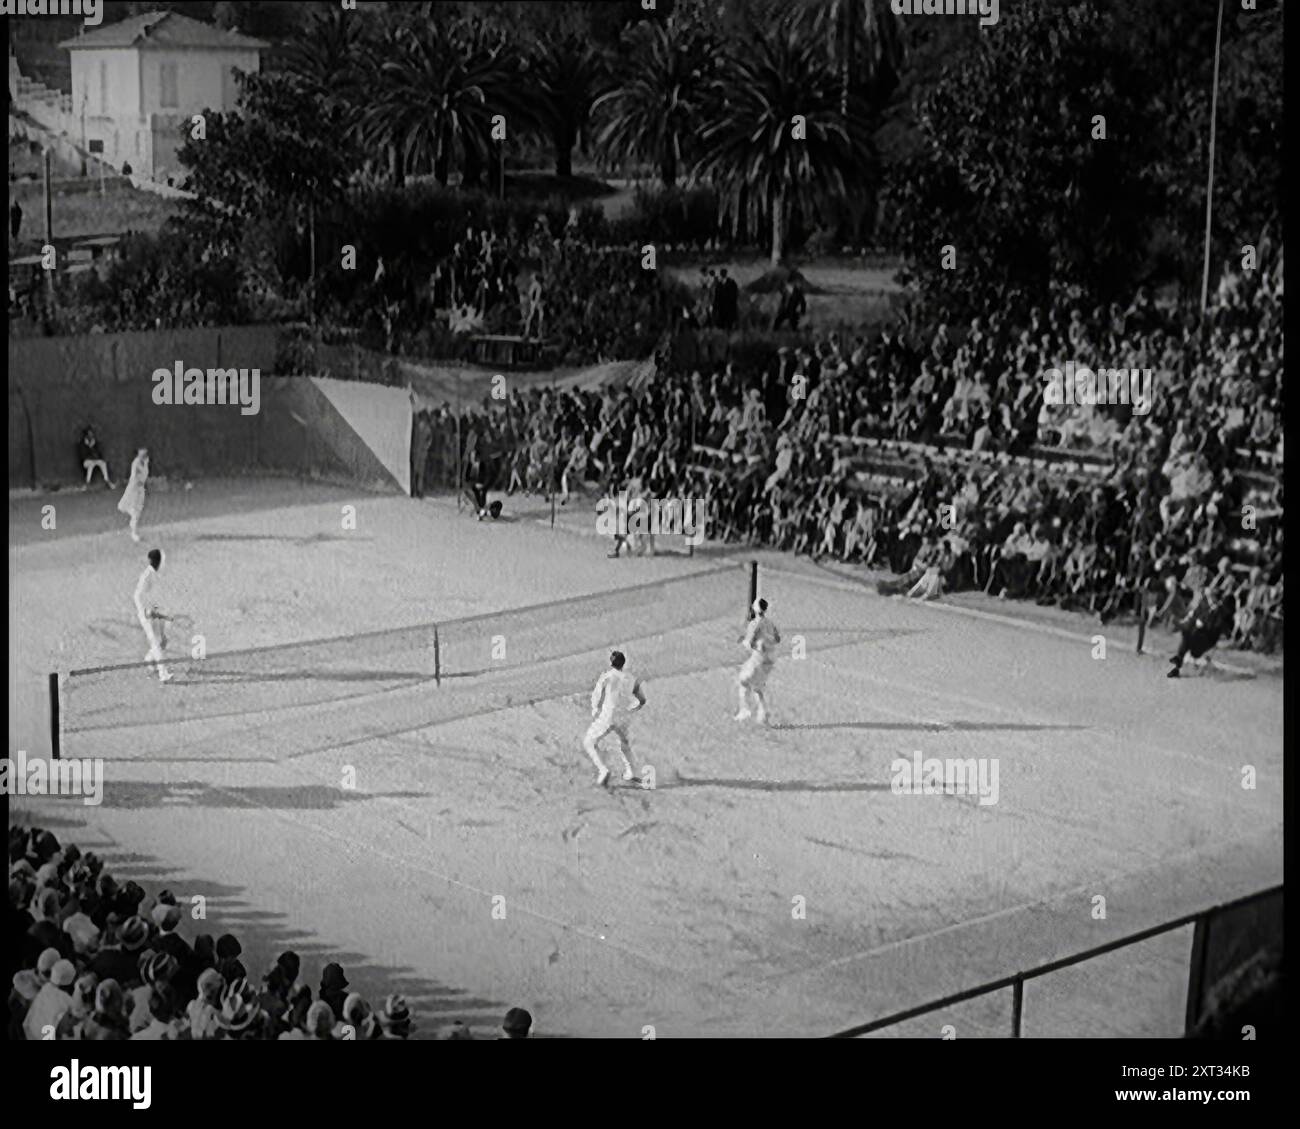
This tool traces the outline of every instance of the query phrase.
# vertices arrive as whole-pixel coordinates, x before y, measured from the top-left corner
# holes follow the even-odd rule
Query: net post
[[[441,687],[440,677],[441,673],[440,664],[440,641],[439,630],[435,623],[434,630],[434,670],[435,686]]]
[[[48,676],[50,731],[50,739],[51,759],[56,760],[60,759],[60,703],[59,676],[57,672],[51,672]]]
[[[1184,1037],[1189,1037],[1202,1016],[1209,948],[1209,937],[1214,909],[1210,909],[1197,918],[1194,924],[1191,955],[1189,966],[1187,995],[1185,1011]]]
[[[756,559],[749,562],[749,599],[748,614],[747,618],[753,618],[753,606],[758,598],[758,563]]]

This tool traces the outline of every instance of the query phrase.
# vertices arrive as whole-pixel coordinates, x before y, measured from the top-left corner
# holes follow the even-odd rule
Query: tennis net
[[[426,685],[431,693],[445,693],[480,680],[658,637],[718,618],[744,622],[748,581],[742,564],[734,563],[647,583],[525,607],[366,633],[209,654],[194,660],[183,654],[166,659],[174,680],[162,686],[148,663],[140,662],[72,671],[58,679],[58,746],[62,756],[100,756],[95,735],[174,725],[180,744],[197,734],[217,732],[209,727],[198,730],[187,723],[253,717],[355,699],[371,699],[386,692]],[[554,680],[528,674],[524,680],[539,687]]]

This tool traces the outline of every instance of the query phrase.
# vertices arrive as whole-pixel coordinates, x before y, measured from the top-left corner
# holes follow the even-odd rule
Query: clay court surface
[[[486,1032],[512,1004],[529,1007],[543,1036],[823,1035],[1281,882],[1281,679],[1272,676],[1165,679],[1161,656],[1138,657],[1118,642],[1098,661],[1082,619],[1076,636],[957,609],[893,600],[774,554],[762,554],[761,587],[787,643],[802,636],[806,658],[781,657],[769,686],[773,728],[737,726],[733,682],[748,591],[744,552],[612,561],[572,514],[551,531],[540,502],[508,523],[477,523],[446,500],[414,501],[289,482],[209,482],[150,498],[143,545],[132,544],[108,492],[10,498],[10,748],[45,752],[47,671],[140,661],[146,649],[129,602],[145,549],[157,542],[168,552],[165,600],[204,636],[209,655],[163,688],[140,668],[71,681],[66,754],[107,758],[104,804],[14,798],[10,810],[104,855],[113,874],[207,899],[208,920],[187,932],[236,932],[258,974],[282,948],[296,948],[313,983],[326,960],[342,960],[354,987],[372,1000],[403,991],[426,1034],[457,1017]],[[1173,1035],[1181,1031],[1191,930],[1181,930],[1028,986],[1025,1035]],[[591,686],[617,645],[644,680],[650,705],[632,724],[636,763],[654,768],[655,787],[597,790],[580,745]],[[916,749],[928,757],[997,758],[1000,797],[894,795],[889,762]],[[897,1027],[893,1035],[1003,1036],[1009,1032],[1009,991]],[[375,638],[377,630],[484,615],[446,633],[440,688],[422,632]],[[230,650],[352,634],[357,645],[228,656]],[[510,614],[498,613],[628,586],[636,592]],[[58,529],[40,529],[40,506],[53,502]],[[1258,788],[1241,788],[1244,764],[1256,766]],[[343,529],[342,506],[355,505],[356,530]]]

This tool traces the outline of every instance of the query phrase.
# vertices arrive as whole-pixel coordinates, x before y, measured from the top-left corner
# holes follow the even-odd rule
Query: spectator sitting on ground
[[[85,487],[89,488],[95,469],[99,471],[104,482],[110,489],[114,486],[109,471],[107,461],[100,448],[93,428],[87,426],[83,431],[77,446],[78,452],[78,460],[85,474]]]

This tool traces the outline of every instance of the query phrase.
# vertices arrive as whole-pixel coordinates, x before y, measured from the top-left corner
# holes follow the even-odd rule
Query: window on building
[[[237,103],[238,89],[236,76],[238,71],[234,66],[223,68],[222,110],[233,110]]]
[[[108,71],[107,62],[99,62],[99,100],[101,113],[107,114],[109,110],[109,92]]]
[[[165,108],[177,108],[179,104],[177,76],[177,64],[173,62],[165,62],[161,64],[160,77],[160,107]]]

